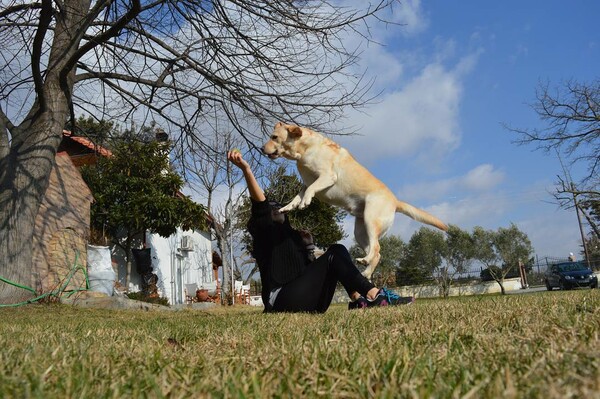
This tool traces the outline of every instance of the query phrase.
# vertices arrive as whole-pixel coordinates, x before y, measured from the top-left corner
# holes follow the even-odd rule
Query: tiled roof
[[[103,156],[106,157],[112,156],[112,152],[109,150],[101,146],[94,143],[90,140],[84,137],[78,136],[73,136],[71,132],[63,129],[63,137],[67,137],[71,140],[78,143]]]

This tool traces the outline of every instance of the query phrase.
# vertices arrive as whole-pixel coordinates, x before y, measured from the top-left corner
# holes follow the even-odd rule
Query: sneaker
[[[363,309],[367,307],[368,305],[368,301],[362,296],[360,296],[357,300],[349,302],[348,304],[348,308],[349,310],[358,309]]]
[[[402,297],[395,293],[391,291],[381,287],[376,297],[372,300],[367,300],[367,307],[391,306],[402,305],[407,305],[411,304],[415,302],[415,296],[407,297]]]

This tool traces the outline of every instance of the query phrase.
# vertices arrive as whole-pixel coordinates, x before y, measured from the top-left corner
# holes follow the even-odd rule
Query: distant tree
[[[401,261],[396,278],[398,285],[409,285],[418,284],[433,279],[434,270],[438,270],[442,263],[442,258],[445,248],[444,234],[422,226],[417,232],[412,235],[407,246],[405,254]]]
[[[501,264],[501,260],[498,253],[495,250],[494,243],[496,235],[494,231],[485,229],[477,225],[473,230],[472,236],[474,243],[474,257],[487,268]]]
[[[587,244],[588,242],[583,231],[583,226],[586,221],[589,228],[588,235],[595,237],[596,239],[600,239],[600,220],[599,216],[600,208],[600,192],[597,185],[595,191],[591,189],[584,190],[580,189],[571,181],[570,173],[565,168],[566,180],[559,176],[556,190],[554,194],[555,198],[563,209],[574,209],[577,214],[580,223],[582,223],[582,254],[584,258],[592,257],[590,254],[590,249]],[[587,185],[593,184],[591,179]]]
[[[113,141],[112,151],[114,156],[99,158],[96,165],[82,168],[82,175],[94,195],[95,200],[91,208],[91,225],[97,230],[106,232],[113,242],[125,250],[127,264],[126,287],[129,286],[131,271],[131,251],[134,237],[146,231],[152,232],[168,238],[179,227],[185,230],[194,228],[207,229],[205,208],[180,193],[183,183],[182,178],[173,171],[169,162],[169,144],[163,142]],[[124,232],[124,238],[120,239],[120,232]]]
[[[518,266],[519,262],[527,263],[533,254],[533,247],[526,233],[522,232],[516,225],[511,223],[511,225],[507,228],[499,228],[496,235],[494,243],[497,252],[502,260],[504,268],[510,270],[513,268]]]
[[[396,277],[401,259],[404,257],[406,249],[406,245],[399,235],[388,235],[381,238],[379,241],[381,247],[380,252],[381,257],[374,274],[373,273],[372,279],[373,283],[378,286],[393,286],[396,282]],[[350,249],[350,253],[354,259],[364,256],[364,251],[355,242]]]
[[[395,282],[397,286],[406,286],[423,284],[432,281],[432,274],[429,272],[419,264],[410,260],[408,253],[406,253],[400,260],[395,276]]]
[[[468,270],[474,259],[475,253],[474,240],[472,235],[456,226],[452,225],[448,228],[445,244],[441,250],[444,261],[433,274],[444,297],[448,297],[451,286],[455,276]]]
[[[593,219],[593,221],[596,226],[600,225],[600,200],[596,200],[598,201],[593,201],[585,202],[582,204],[584,208],[588,210],[589,217]]]
[[[579,203],[579,207],[590,228],[590,235],[594,237],[598,240],[600,240],[600,196],[594,196],[590,195],[587,200],[585,200]],[[588,249],[590,252],[591,250],[589,247]]]
[[[479,227],[475,228],[473,235],[476,249],[475,258],[483,263],[488,267],[485,272],[490,274],[491,278],[499,284],[502,294],[505,294],[504,279],[512,272],[519,267],[519,263],[528,264],[533,253],[533,249],[530,241],[526,234],[518,229],[517,225],[511,224],[510,228],[499,228],[496,232],[492,231],[487,231]]]

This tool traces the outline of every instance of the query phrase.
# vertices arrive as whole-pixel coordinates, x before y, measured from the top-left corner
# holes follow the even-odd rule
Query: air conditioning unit
[[[193,241],[191,237],[189,236],[184,236],[186,235],[182,236],[181,241],[180,249],[183,251],[193,251]]]

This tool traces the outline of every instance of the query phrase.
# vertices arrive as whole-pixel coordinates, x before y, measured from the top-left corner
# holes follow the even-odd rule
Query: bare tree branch
[[[40,93],[39,98],[39,104],[41,109],[45,109],[46,103],[46,96],[44,95],[43,84],[43,80],[40,62],[41,62],[42,48],[44,38],[47,32],[52,19],[53,10],[52,9],[52,0],[42,0],[42,3],[38,27],[34,38],[33,45],[32,56],[31,58],[32,74],[35,86],[36,92]]]
[[[9,18],[13,16],[12,14],[20,14],[24,11],[28,11],[42,8],[42,3],[33,3],[29,4],[17,4],[7,7],[3,10],[0,11],[0,19]]]
[[[534,145],[539,149],[547,151],[555,149],[563,153],[566,158],[573,164],[580,163],[587,165],[587,174],[582,181],[594,180],[598,174],[600,165],[600,81],[597,80],[588,84],[582,84],[572,81],[568,81],[552,91],[547,84],[540,84],[536,92],[536,102],[531,105],[532,109],[537,113],[541,121],[545,123],[546,127],[539,129],[509,129],[522,137],[515,142],[521,145]]]
[[[141,5],[139,0],[131,0],[130,7],[124,15],[116,20],[104,31],[90,38],[86,43],[79,47],[65,63],[65,69],[70,71],[74,68],[76,63],[88,52],[95,47],[101,45],[110,39],[118,35],[121,30],[129,23],[137,17],[141,11]],[[105,0],[97,3],[86,16],[87,22],[83,27],[87,27],[111,2],[109,0]],[[78,36],[83,37],[85,30],[81,30]]]

